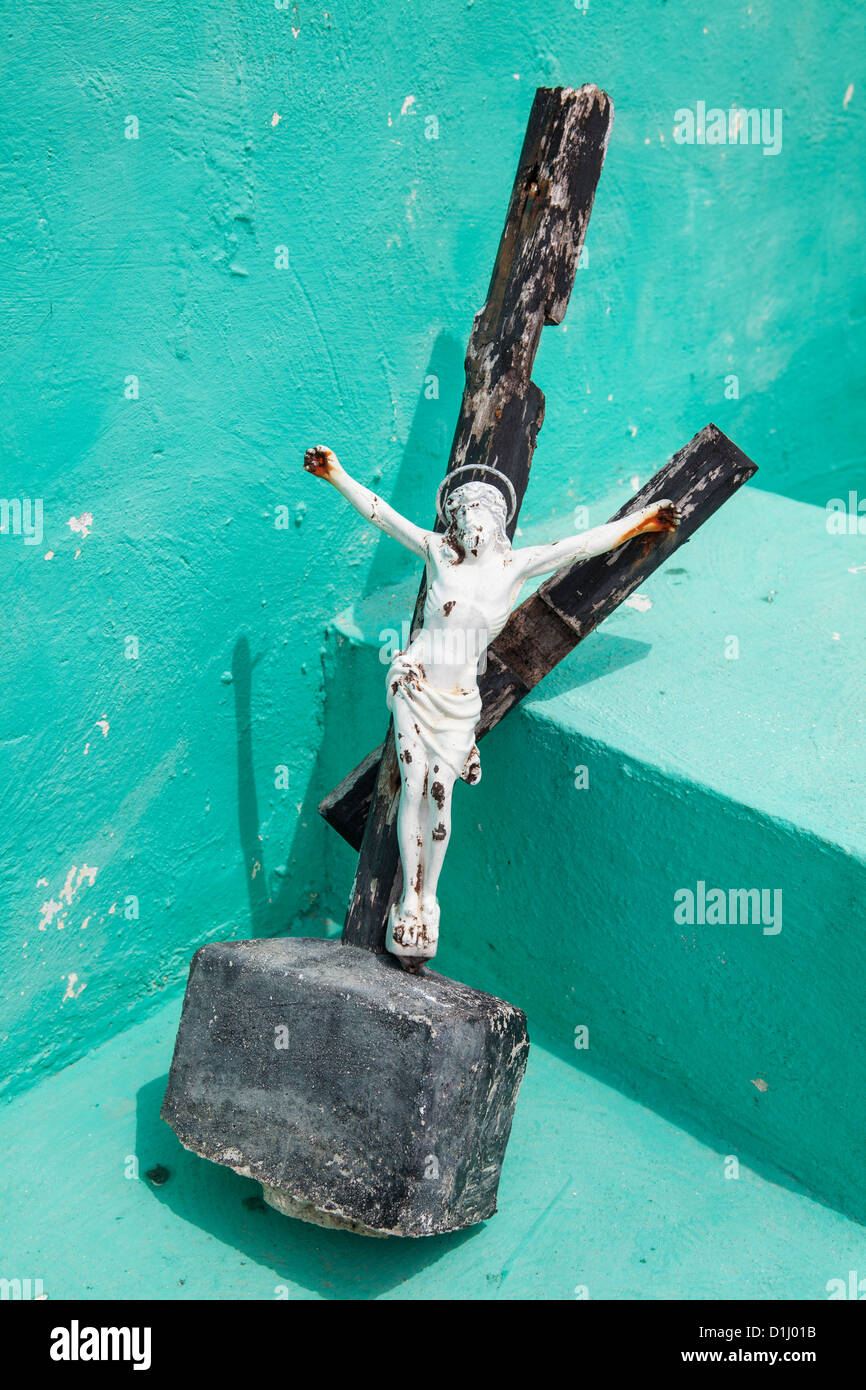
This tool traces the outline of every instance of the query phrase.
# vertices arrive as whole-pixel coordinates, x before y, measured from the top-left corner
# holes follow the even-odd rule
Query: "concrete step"
[[[0,1109],[3,1156],[0,1192],[5,1217],[0,1278],[36,1281],[48,1299],[599,1299],[825,1299],[851,1287],[850,1270],[866,1275],[862,1228],[790,1187],[760,1175],[721,1147],[714,1149],[534,1042],[500,1185],[500,1212],[465,1234],[413,1240],[375,1240],[295,1222],[263,1205],[258,1184],[185,1151],[159,1115],[180,1009],[177,997],[147,1020],[125,1031]]]

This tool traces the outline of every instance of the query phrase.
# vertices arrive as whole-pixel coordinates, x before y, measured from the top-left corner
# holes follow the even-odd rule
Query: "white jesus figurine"
[[[305,453],[304,469],[329,481],[364,518],[425,561],[426,591],[422,627],[391,663],[387,679],[387,702],[393,716],[401,778],[397,831],[404,880],[401,900],[390,909],[386,947],[410,970],[436,954],[439,923],[437,886],[451,830],[451,794],[457,778],[476,784],[482,774],[474,735],[482,708],[477,671],[488,646],[503,630],[525,581],[553,571],[568,562],[609,552],[638,534],[673,530],[680,520],[677,508],[666,499],[613,522],[549,544],[513,549],[506,530],[510,517],[504,487],[510,494],[512,514],[516,504],[510,481],[495,469],[473,466],[470,471],[495,477],[498,484],[476,481],[457,484],[452,472],[442,483],[449,490],[439,513],[447,529],[442,533],[417,527],[344,470],[331,450],[317,446]]]

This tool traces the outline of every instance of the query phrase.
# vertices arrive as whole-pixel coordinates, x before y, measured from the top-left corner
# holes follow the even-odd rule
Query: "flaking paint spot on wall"
[[[41,909],[42,915],[38,925],[38,930],[45,931],[49,925],[51,925],[58,912],[62,911],[62,903],[54,899],[50,899],[43,904]]]
[[[81,535],[83,539],[89,534],[93,524],[93,517],[91,513],[85,511],[78,517],[73,516],[69,518],[67,524],[72,532]]]
[[[79,977],[76,973],[72,972],[67,976],[63,977],[67,982],[66,990],[62,998],[61,1003],[77,998],[83,991],[86,987],[86,983],[82,983],[78,986]]]
[[[92,887],[98,872],[98,866],[88,865],[85,861],[80,868],[74,864],[68,871],[57,898],[52,897],[42,903],[38,931],[44,931],[55,922],[59,931],[66,927],[67,913],[82,885]],[[36,886],[47,886],[48,880],[40,877]],[[85,922],[90,920],[89,916]]]

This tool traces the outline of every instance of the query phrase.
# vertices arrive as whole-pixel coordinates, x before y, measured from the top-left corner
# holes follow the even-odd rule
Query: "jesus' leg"
[[[428,820],[426,794],[427,773],[423,747],[399,737],[401,785],[397,819],[397,836],[403,875],[403,888],[400,900],[391,908],[386,944],[389,951],[398,956],[424,956],[422,897],[426,869],[425,850]]]
[[[400,915],[411,918],[419,915],[424,871],[424,857],[423,853],[426,825],[426,806],[421,779],[413,774],[403,774],[398,813],[398,841],[404,876],[403,890],[400,901]]]
[[[427,929],[428,939],[432,934],[434,946],[438,936],[439,910],[437,891],[439,878],[451,832],[451,802],[455,776],[450,770],[433,765],[426,801],[427,810],[422,898],[422,911]]]

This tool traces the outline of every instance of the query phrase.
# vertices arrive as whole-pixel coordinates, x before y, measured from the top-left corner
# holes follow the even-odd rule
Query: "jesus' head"
[[[443,510],[451,531],[464,551],[477,556],[490,545],[510,546],[506,531],[507,507],[503,495],[497,487],[485,483],[473,481],[459,486],[451,491],[446,498]]]

